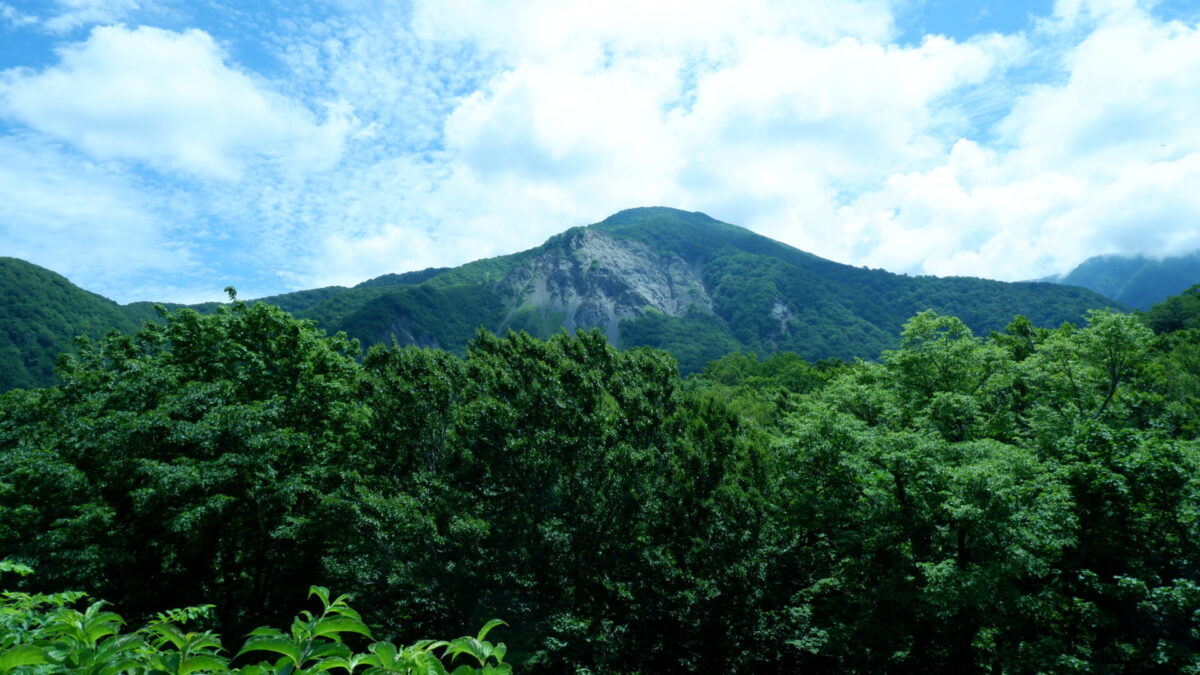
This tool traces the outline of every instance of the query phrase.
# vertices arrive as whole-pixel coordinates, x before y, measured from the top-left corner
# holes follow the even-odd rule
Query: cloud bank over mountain
[[[0,2],[0,39],[12,38],[0,68],[0,189],[14,207],[0,217],[0,246],[117,299],[216,299],[227,282],[249,295],[365,279],[386,272],[447,265],[533,246],[555,232],[634,205],[665,204],[708,213],[834,260],[904,272],[1023,279],[1064,271],[1091,255],[1116,252],[1162,255],[1200,248],[1200,12],[1190,3],[1083,0],[1003,5],[981,1],[949,18],[932,3],[861,1],[831,3],[715,2],[525,2],[297,3],[282,14],[230,4],[199,9],[175,2],[71,2],[36,11]]]

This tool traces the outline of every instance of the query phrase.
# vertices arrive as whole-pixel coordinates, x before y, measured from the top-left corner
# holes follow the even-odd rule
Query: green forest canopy
[[[731,354],[683,381],[671,356],[652,349],[616,350],[596,331],[549,338],[478,333],[463,357],[434,349],[373,347],[360,361],[357,345],[268,305],[235,302],[207,315],[181,310],[130,334],[93,341],[60,364],[61,385],[0,396],[0,552],[37,572],[20,582],[28,590],[82,589],[140,622],[169,606],[216,604],[209,628],[234,637],[264,623],[286,625],[311,583],[346,591],[377,639],[452,635],[503,617],[509,661],[521,672],[1095,672],[1197,672],[1200,654],[1194,616],[1200,609],[1197,465],[1200,422],[1200,332],[1184,330],[1156,335],[1135,315],[1095,311],[1084,326],[1042,329],[1019,317],[1004,332],[978,337],[957,318],[924,311],[906,322],[898,345],[873,364]]]

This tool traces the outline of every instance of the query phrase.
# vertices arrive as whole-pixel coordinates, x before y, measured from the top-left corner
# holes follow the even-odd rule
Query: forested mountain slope
[[[329,332],[342,330],[366,344],[389,342],[443,348],[461,355],[479,326],[501,334],[512,329],[545,338],[563,329],[598,328],[618,347],[653,346],[672,352],[686,374],[733,350],[765,354],[787,349],[807,358],[876,358],[881,350],[894,347],[902,321],[925,308],[958,316],[977,333],[1000,329],[1016,314],[1026,315],[1038,326],[1080,321],[1088,309],[1119,305],[1086,289],[1043,283],[1008,283],[971,278],[913,277],[835,263],[702,214],[660,207],[624,210],[593,226],[573,228],[528,251],[477,261],[453,269],[433,269],[381,276],[351,288],[329,287],[263,298],[299,317],[313,319]],[[120,307],[71,286],[74,300],[47,298],[38,302],[66,318],[85,311],[89,331],[124,328],[155,316],[149,302]],[[55,339],[34,344],[11,337],[1,346],[10,356],[44,364],[30,374],[0,382],[4,388],[49,383],[49,365],[77,329],[70,321],[44,322],[34,314],[26,317]],[[25,293],[16,279],[4,291],[9,298]],[[76,309],[84,296],[106,310]]]
[[[42,386],[51,382],[54,363],[58,354],[70,350],[74,336],[83,335],[98,338],[113,329],[132,331],[137,325],[119,304],[79,288],[62,276],[33,264],[11,257],[0,257],[0,387],[0,391],[20,387]]]
[[[1163,258],[1151,258],[1140,256],[1107,255],[1089,258],[1067,274],[1045,280],[1057,283],[1082,286],[1132,307],[1143,310],[1200,282],[1200,251],[1188,254]]]
[[[1146,312],[1144,317],[1148,325],[1158,333],[1187,330],[1200,330],[1200,284],[1196,284],[1178,295],[1173,296],[1153,306]]]
[[[698,213],[655,207],[626,210],[595,225],[570,229],[534,249],[407,278],[395,275],[366,283],[294,312],[317,320],[331,330],[343,330],[369,344],[396,338],[399,343],[441,347],[460,353],[479,325],[497,332],[519,329],[544,338],[562,329],[599,328],[619,347],[646,345],[670,350],[687,373],[730,351],[793,351],[809,359],[871,357],[892,346],[904,319],[926,308],[956,315],[979,333],[1001,328],[1016,314],[1025,314],[1037,325],[1055,326],[1065,321],[1079,321],[1087,310],[1117,304],[1087,290],[1042,283],[1013,284],[972,278],[912,277],[839,264]],[[288,309],[289,295],[272,299]]]

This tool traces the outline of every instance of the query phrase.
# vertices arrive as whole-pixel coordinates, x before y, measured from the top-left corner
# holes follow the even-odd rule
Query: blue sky
[[[636,205],[668,205],[707,213],[834,260],[916,274],[969,275],[1015,280],[1063,272],[1090,255],[1116,252],[1167,255],[1200,247],[1200,0],[979,0],[699,1],[448,0],[380,3],[362,1],[0,0],[0,254],[29,259],[119,302],[219,300],[227,284],[249,297],[362,280],[385,273],[455,264],[532,247],[552,234]]]

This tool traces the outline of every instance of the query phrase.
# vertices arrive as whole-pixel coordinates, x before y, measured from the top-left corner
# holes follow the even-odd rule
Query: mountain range
[[[1093,291],[1074,286],[1037,282],[1010,283],[966,277],[908,276],[832,262],[703,214],[661,207],[624,210],[594,225],[572,228],[527,251],[477,261],[460,266],[384,275],[352,287],[328,287],[261,298],[302,318],[313,319],[330,332],[341,330],[367,344],[390,341],[462,351],[479,326],[497,332],[520,329],[541,338],[563,329],[598,328],[618,347],[649,346],[670,350],[686,374],[733,350],[764,354],[787,349],[808,358],[876,358],[882,350],[896,346],[903,321],[925,309],[958,316],[977,333],[1001,329],[1019,313],[1046,327],[1081,319],[1089,309],[1122,305]],[[112,330],[128,331],[155,316],[152,303],[119,304],[76,287],[60,275],[14,258],[0,258],[0,370],[0,390],[50,384],[55,355],[70,348],[75,334],[98,336]],[[215,304],[193,306],[200,311],[211,311]]]
[[[1181,255],[1155,258],[1143,256],[1106,255],[1089,258],[1068,273],[1045,278],[1041,280],[1057,283],[1082,286],[1136,309],[1147,310],[1154,304],[1162,301],[1200,282],[1200,251]]]

